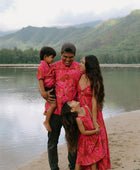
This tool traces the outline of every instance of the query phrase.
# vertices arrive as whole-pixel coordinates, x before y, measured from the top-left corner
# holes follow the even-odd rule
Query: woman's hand
[[[97,121],[93,120],[93,124],[96,130],[97,126],[98,127],[100,128],[99,123],[98,125]]]
[[[98,127],[94,130],[96,130],[96,134],[99,134],[100,132],[100,127]]]
[[[98,128],[96,127],[100,128],[99,124],[96,122],[95,123],[95,128]]]

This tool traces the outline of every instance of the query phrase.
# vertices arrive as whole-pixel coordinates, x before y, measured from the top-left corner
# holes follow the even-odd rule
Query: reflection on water
[[[0,68],[0,170],[13,170],[17,167],[25,163],[38,156],[42,152],[46,151],[47,145],[47,133],[44,128],[42,124],[44,120],[43,114],[45,101],[40,96],[38,90],[38,82],[36,76],[36,69],[25,69],[5,68]],[[138,68],[122,69],[105,68],[102,69],[104,80],[106,97],[105,98],[105,104],[103,112],[104,118],[107,118],[116,114],[122,112],[140,109],[140,92],[139,88],[140,80],[140,69]],[[64,130],[62,129],[61,135],[59,143],[64,143]]]
[[[105,89],[105,102],[104,113],[104,117],[109,117],[112,115],[117,114],[121,112],[131,111],[134,110],[138,110],[140,107],[140,91],[139,87],[140,81],[140,68],[104,68],[106,69],[102,69],[104,79]]]

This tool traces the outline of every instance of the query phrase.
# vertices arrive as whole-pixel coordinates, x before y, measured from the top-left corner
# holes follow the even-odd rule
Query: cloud
[[[56,25],[67,25],[78,24],[83,22],[87,22],[99,19],[103,20],[104,19],[115,17],[119,17],[119,16],[127,14],[132,10],[137,8],[140,9],[140,1],[138,0],[103,0],[85,0],[87,1],[75,0],[68,1],[60,0],[25,0],[0,0],[0,30],[4,30],[19,29],[23,27],[25,27],[29,25],[33,26],[37,26],[41,27],[44,26],[46,27]]]
[[[0,13],[4,12],[6,10],[10,7],[14,0],[0,0]]]
[[[83,23],[85,22],[89,22],[93,20],[97,20],[97,18],[95,14],[91,12],[79,14],[75,14],[75,16],[72,12],[68,11],[66,12],[64,12],[54,19],[51,23],[52,25],[57,26],[66,26],[70,25]]]
[[[63,14],[61,14],[55,18],[56,19],[51,22],[51,25],[58,26],[66,26],[78,24],[90,22],[100,20],[106,20],[110,19],[115,18],[123,17],[127,15],[131,12],[132,9],[129,6],[128,8],[120,9],[111,9],[107,11],[97,14],[96,14],[92,11],[91,11],[87,13],[83,13],[74,15],[72,12],[68,11],[63,12]]]

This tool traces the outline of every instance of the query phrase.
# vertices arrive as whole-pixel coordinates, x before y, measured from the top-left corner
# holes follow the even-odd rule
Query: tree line
[[[39,54],[39,50],[31,48],[29,49],[23,50],[15,48],[13,49],[1,49],[0,52],[0,64],[39,64],[40,62]],[[110,54],[97,55],[98,58],[100,63],[102,64],[105,63],[113,63],[130,64],[134,63],[132,64],[140,63],[140,54],[136,53],[133,55],[124,55],[123,53],[121,54],[114,55]],[[81,54],[80,54],[76,54],[75,61],[80,62],[80,60],[85,56]],[[55,57],[55,61],[60,60],[61,57],[59,53],[57,51],[57,57]]]

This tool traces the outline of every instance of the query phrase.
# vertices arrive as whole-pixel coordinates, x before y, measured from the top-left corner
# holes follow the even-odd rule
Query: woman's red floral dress
[[[109,148],[108,140],[105,124],[103,118],[102,111],[98,109],[97,114],[97,123],[99,124],[100,128],[100,134],[102,146],[103,151],[104,155],[104,156],[101,160],[97,161],[97,166],[98,170],[104,170],[111,169],[110,157]],[[92,109],[92,94],[90,86],[89,86],[84,89],[81,88],[79,84],[78,86],[78,99],[81,105],[82,106],[86,105],[88,106],[91,111]],[[91,168],[88,166],[82,166],[82,169],[87,170]]]

